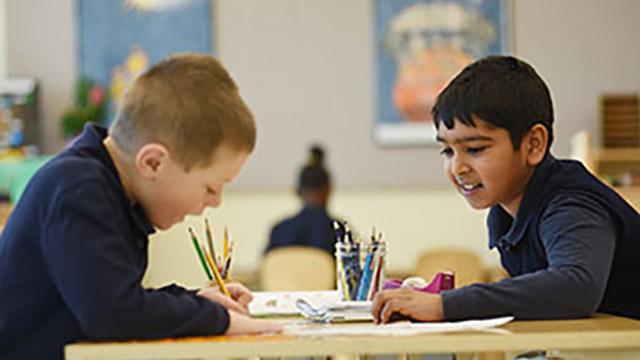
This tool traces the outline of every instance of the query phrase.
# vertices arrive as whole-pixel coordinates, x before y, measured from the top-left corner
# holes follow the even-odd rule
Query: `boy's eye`
[[[217,193],[214,190],[207,186],[206,188],[206,192],[210,195],[214,195]]]
[[[446,147],[441,149],[440,154],[445,156],[446,157],[451,157],[453,155],[453,151],[450,147]]]
[[[486,149],[488,147],[486,146],[482,146],[478,147],[471,147],[467,148],[467,152],[472,155],[475,155],[480,153]]]

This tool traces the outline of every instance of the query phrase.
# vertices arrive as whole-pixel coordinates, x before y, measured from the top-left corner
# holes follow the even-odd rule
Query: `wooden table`
[[[564,359],[640,359],[640,321],[605,315],[598,315],[591,319],[552,321],[516,321],[499,328],[507,331],[460,332],[456,333],[431,333],[408,337],[352,336],[333,336],[321,338],[300,337],[285,335],[199,337],[153,341],[97,343],[80,343],[65,347],[66,358],[71,360],[88,359],[197,359],[297,356],[318,356],[336,354],[395,354],[418,353],[513,352],[532,350],[560,350]]]

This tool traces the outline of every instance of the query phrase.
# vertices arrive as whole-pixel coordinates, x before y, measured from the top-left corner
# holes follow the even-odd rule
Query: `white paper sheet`
[[[285,334],[300,336],[323,336],[346,335],[367,335],[390,336],[406,336],[432,332],[476,331],[490,329],[503,325],[513,320],[513,317],[500,317],[491,319],[454,322],[421,323],[401,322],[382,325],[367,324],[357,325],[342,325],[338,326],[329,324],[325,325],[296,323],[285,325]]]
[[[332,322],[373,321],[373,317],[371,314],[371,301],[341,301],[338,291],[306,291],[284,292],[253,292],[254,299],[249,305],[249,311],[252,316],[257,317],[269,317],[300,316],[300,312],[295,304],[297,299],[302,298],[306,300],[315,307],[326,307],[330,309]]]
[[[283,316],[300,315],[295,303],[298,298],[303,298],[315,306],[329,306],[337,304],[340,301],[338,291],[285,291],[281,292],[253,292],[254,299],[249,305],[249,313],[253,316],[261,317],[262,316]]]

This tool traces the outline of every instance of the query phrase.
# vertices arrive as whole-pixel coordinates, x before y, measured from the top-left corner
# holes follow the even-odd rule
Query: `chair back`
[[[468,250],[452,248],[442,248],[425,251],[420,257],[415,269],[415,275],[422,277],[429,282],[437,272],[444,271],[452,271],[455,275],[455,286],[456,288],[475,283],[486,281],[486,272],[480,258],[475,252]]]
[[[323,290],[331,290],[335,289],[335,265],[333,256],[322,250],[313,247],[293,246],[272,249],[265,256],[261,267],[260,276],[261,289],[264,291],[300,291]]]
[[[12,206],[13,205],[8,202],[0,202],[0,232],[1,232],[12,211]]]

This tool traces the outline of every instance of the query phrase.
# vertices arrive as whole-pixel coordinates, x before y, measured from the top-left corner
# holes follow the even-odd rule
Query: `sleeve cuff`
[[[210,303],[214,305],[214,311],[212,324],[214,335],[221,335],[225,333],[229,327],[230,323],[230,318],[228,310],[221,305],[214,303]]]
[[[457,289],[444,291],[439,295],[441,295],[444,317],[445,320],[450,321],[464,320],[472,318],[474,313],[472,300],[467,290],[467,287]]]

